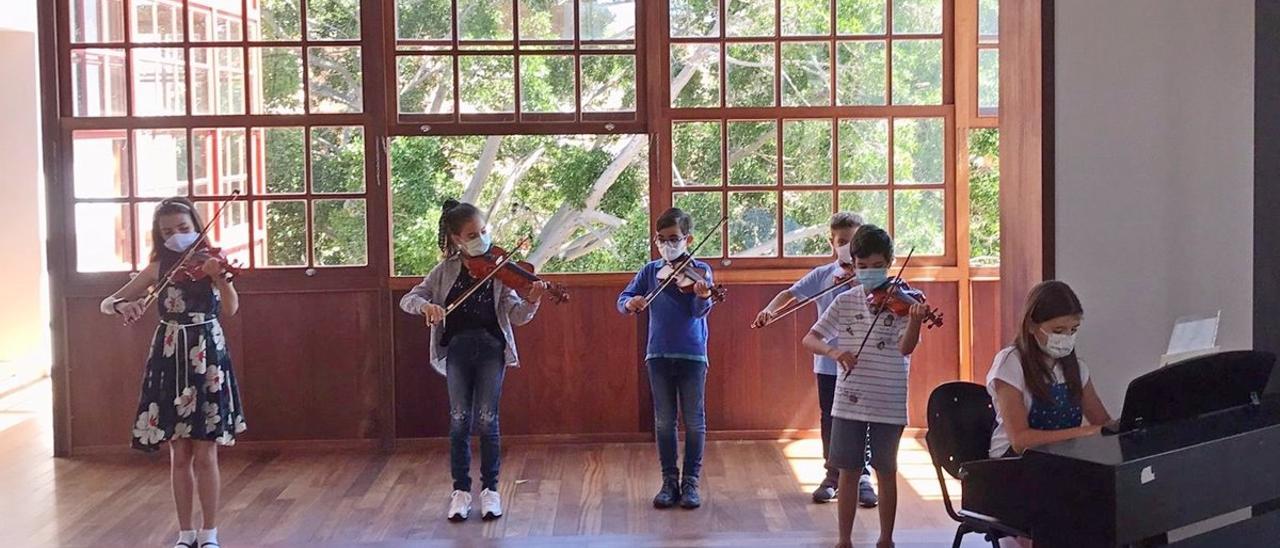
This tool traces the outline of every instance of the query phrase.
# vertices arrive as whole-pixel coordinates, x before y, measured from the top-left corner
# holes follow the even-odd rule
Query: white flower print
[[[159,407],[157,403],[153,402],[149,404],[147,411],[139,414],[137,421],[133,430],[133,436],[138,439],[141,444],[146,445],[153,445],[157,444],[164,439],[164,431],[159,428]]]
[[[236,434],[242,433],[247,430],[247,426],[242,415],[236,415],[234,423],[234,430]]]
[[[211,326],[211,331],[217,352],[225,352],[226,350],[224,333],[220,323],[215,321]]]
[[[175,425],[173,439],[186,439],[191,437],[192,429],[191,424],[184,422],[180,422]]]
[[[206,432],[210,431],[222,420],[219,411],[219,405],[216,403],[208,402],[203,404],[203,409],[205,417]]]
[[[180,328],[172,324],[165,324],[165,333],[163,341],[163,355],[167,358],[175,356],[177,336]]]
[[[168,287],[164,301],[164,306],[167,311],[171,313],[183,313],[186,309],[186,305],[182,291],[175,287]]]
[[[209,393],[215,393],[220,391],[225,380],[225,376],[220,367],[216,365],[212,365],[207,367],[205,374],[205,390]]]
[[[202,334],[198,339],[196,345],[191,348],[188,355],[191,367],[196,374],[205,374],[207,369],[207,359],[205,339]]]
[[[174,401],[178,415],[183,418],[190,416],[195,411],[196,403],[196,395],[195,388],[188,386],[183,391]]]
[[[235,439],[230,431],[224,431],[223,434],[218,437],[216,441],[219,445],[227,446],[231,446],[235,444]]]

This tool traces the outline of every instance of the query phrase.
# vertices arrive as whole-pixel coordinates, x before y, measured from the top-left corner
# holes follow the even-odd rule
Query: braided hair
[[[443,255],[447,258],[457,254],[461,251],[449,236],[460,233],[464,224],[473,219],[481,216],[480,211],[473,205],[448,198],[443,204],[439,223],[437,244]]]

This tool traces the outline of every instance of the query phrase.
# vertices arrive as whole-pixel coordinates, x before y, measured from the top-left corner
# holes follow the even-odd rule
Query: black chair
[[[999,539],[1007,537],[1030,536],[1012,527],[1002,524],[990,517],[954,509],[943,473],[944,469],[953,478],[962,479],[961,467],[967,463],[988,458],[990,440],[995,424],[995,413],[991,399],[983,386],[974,383],[957,381],[943,384],[935,388],[929,397],[927,411],[928,420],[927,445],[941,488],[947,514],[959,524],[952,547],[959,548],[965,534],[980,533],[995,548],[999,548]]]

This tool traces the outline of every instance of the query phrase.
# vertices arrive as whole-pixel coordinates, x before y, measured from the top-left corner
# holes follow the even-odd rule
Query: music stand
[[[1270,352],[1249,350],[1225,352],[1193,358],[1170,365],[1137,378],[1128,385],[1123,410],[1118,425],[1109,432],[1120,433],[1197,416],[1251,403],[1262,396],[1267,389],[1280,389],[1276,386],[1267,387],[1277,357]]]

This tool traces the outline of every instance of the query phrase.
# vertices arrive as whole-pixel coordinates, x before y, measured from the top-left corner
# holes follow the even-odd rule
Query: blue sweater
[[[676,358],[706,362],[708,330],[706,317],[712,306],[711,300],[701,298],[692,293],[682,293],[672,281],[651,303],[648,309],[650,316],[646,360],[654,358]],[[657,274],[665,262],[658,260],[646,264],[636,275],[619,297],[617,303],[618,311],[627,314],[626,301],[635,296],[645,296],[659,285]],[[705,270],[710,278],[711,268],[704,262],[695,260],[692,265]]]

